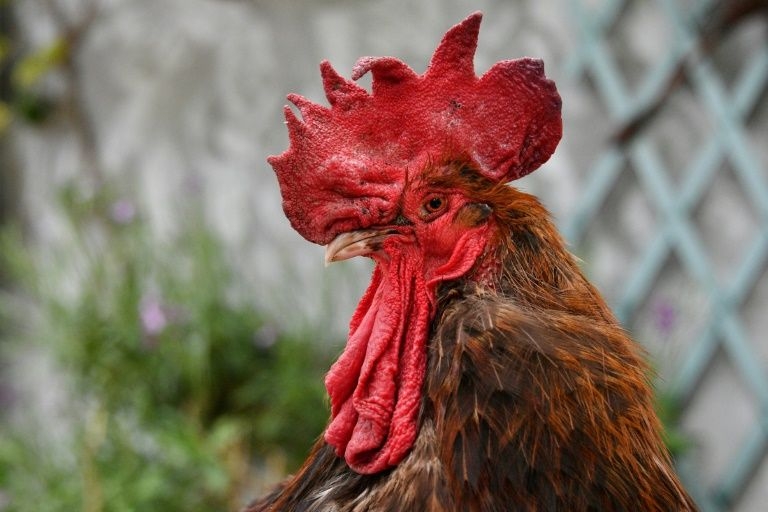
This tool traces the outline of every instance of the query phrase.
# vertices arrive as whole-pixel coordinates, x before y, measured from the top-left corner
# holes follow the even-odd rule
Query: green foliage
[[[60,511],[205,510],[236,509],[248,493],[260,485],[255,470],[259,461],[285,461],[276,472],[292,470],[300,463],[328,416],[321,376],[330,364],[330,356],[312,344],[280,330],[244,298],[260,292],[244,288],[216,238],[198,216],[190,216],[176,237],[164,243],[156,242],[132,203],[108,193],[83,199],[74,188],[64,188],[62,202],[71,227],[71,237],[42,251],[9,234],[0,246],[4,266],[15,274],[19,294],[26,297],[23,309],[5,302],[4,318],[19,327],[4,345],[11,356],[37,344],[52,355],[68,394],[64,417],[57,420],[57,425],[24,423],[0,439],[0,491],[10,499],[7,511],[42,510]],[[29,316],[40,319],[29,328]]]
[[[10,125],[12,121],[13,115],[11,108],[4,102],[0,101],[0,136],[7,130]]]
[[[0,67],[8,66],[10,70],[10,97],[0,103],[0,136],[5,132],[16,117],[33,124],[43,123],[55,109],[57,102],[41,91],[40,85],[45,77],[53,71],[59,69],[71,59],[71,51],[70,46],[65,38],[61,37],[46,45],[28,52],[21,52],[14,41],[7,37],[0,35]]]
[[[14,116],[9,116],[6,122],[6,128],[16,115],[28,123],[34,124],[38,124],[42,123],[48,119],[55,109],[55,103],[43,94],[33,90],[21,89],[16,92],[13,98],[10,111]]]
[[[4,35],[0,34],[0,65],[4,64],[7,58],[10,56],[13,45],[10,39]],[[0,7],[3,5],[0,1]]]
[[[35,85],[51,70],[65,63],[69,57],[70,51],[69,46],[64,38],[59,38],[52,43],[42,47],[28,54],[21,58],[14,68],[12,75],[12,81],[15,86],[22,90],[31,88]]]
[[[671,454],[674,459],[679,459],[689,451],[692,447],[693,443],[689,436],[680,430],[680,415],[683,410],[676,396],[669,392],[661,391],[657,390],[655,398],[656,411],[664,427],[663,433],[664,441]]]

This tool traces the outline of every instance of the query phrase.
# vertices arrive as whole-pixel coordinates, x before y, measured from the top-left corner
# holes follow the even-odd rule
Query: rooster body
[[[419,77],[393,58],[363,59],[352,75],[373,72],[373,95],[340,78],[326,63],[321,67],[331,110],[292,96],[302,113],[303,123],[286,110],[292,146],[285,154],[270,159],[280,182],[285,211],[295,228],[310,241],[325,244],[328,262],[366,255],[376,262],[373,279],[352,320],[347,347],[326,378],[332,408],[332,420],[300,470],[269,495],[251,505],[246,511],[362,512],[367,511],[598,511],[609,510],[690,511],[696,508],[675,475],[662,439],[642,352],[624,332],[595,288],[585,279],[538,199],[504,184],[535,169],[549,157],[560,137],[559,97],[536,60],[503,61],[478,80],[470,66],[481,16],[476,13],[447,33],[424,76]]]
[[[357,474],[320,438],[302,469],[272,494],[247,510],[251,511],[361,512],[366,511],[604,511],[613,510],[684,511],[696,509],[675,475],[660,435],[661,428],[653,410],[651,389],[642,353],[618,324],[595,288],[585,279],[537,199],[505,185],[486,188],[461,181],[467,170],[452,175],[453,184],[494,210],[498,244],[484,256],[487,262],[502,262],[493,272],[478,264],[476,272],[441,286],[438,292],[438,307],[431,329],[425,387],[419,413],[419,433],[409,455],[394,469],[373,475]]]

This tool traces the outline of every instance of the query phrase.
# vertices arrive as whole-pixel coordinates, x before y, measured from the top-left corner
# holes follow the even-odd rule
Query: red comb
[[[370,71],[372,75],[372,93],[339,75],[328,62],[321,63],[321,74],[330,109],[293,94],[287,98],[299,108],[302,121],[286,106],[285,113],[291,146],[282,154],[268,159],[276,172],[281,189],[285,213],[296,230],[310,241],[325,244],[340,232],[388,223],[396,214],[397,203],[408,174],[421,171],[428,162],[455,156],[469,157],[483,175],[496,182],[511,181],[532,172],[550,157],[561,137],[560,99],[553,82],[545,78],[542,61],[527,58],[498,62],[480,78],[475,75],[473,61],[482,14],[474,13],[448,31],[435,52],[426,72],[420,76],[404,63],[392,57],[363,57],[353,68],[352,79],[356,80]]]

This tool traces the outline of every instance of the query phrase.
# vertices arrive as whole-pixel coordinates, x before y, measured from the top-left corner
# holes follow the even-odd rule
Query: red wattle
[[[418,415],[426,367],[427,340],[435,306],[435,288],[440,280],[455,279],[465,274],[483,251],[487,236],[486,230],[463,235],[456,244],[448,261],[424,277],[424,262],[412,252],[396,250],[386,251],[389,257],[378,262],[371,281],[350,322],[350,333],[346,348],[327,374],[325,382],[331,401],[332,420],[325,433],[325,439],[354,471],[363,474],[374,474],[396,465],[409,453],[418,433]]]
[[[325,433],[325,440],[335,447],[338,455],[344,457],[351,468],[359,473],[372,474],[396,465],[410,450],[418,431],[417,420],[426,363],[426,345],[429,325],[432,315],[430,301],[426,294],[426,287],[414,262],[401,253],[395,253],[388,261],[378,263],[371,282],[352,319],[349,339],[345,350],[326,376],[326,387],[331,398],[332,420]]]

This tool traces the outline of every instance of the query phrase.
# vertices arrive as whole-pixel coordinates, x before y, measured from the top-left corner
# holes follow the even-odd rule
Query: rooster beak
[[[389,236],[399,232],[393,229],[381,229],[379,230],[360,230],[342,233],[335,238],[329,244],[325,246],[325,265],[327,266],[334,262],[345,260],[356,256],[365,255],[375,252],[381,249],[383,241]]]

